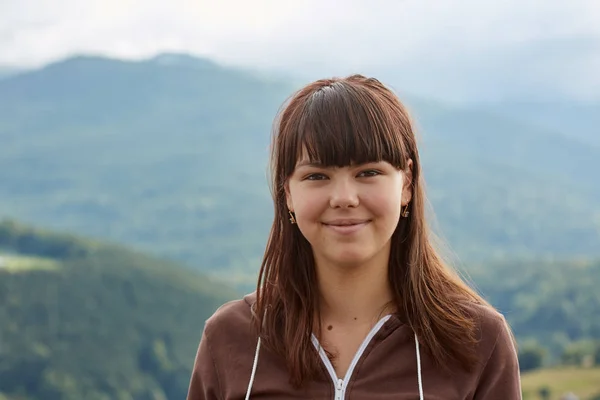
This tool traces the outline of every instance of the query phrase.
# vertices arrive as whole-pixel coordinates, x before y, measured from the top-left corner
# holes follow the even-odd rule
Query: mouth
[[[330,229],[335,232],[341,234],[351,234],[355,233],[359,231],[370,222],[370,220],[362,219],[343,219],[335,220],[322,223],[326,228]]]

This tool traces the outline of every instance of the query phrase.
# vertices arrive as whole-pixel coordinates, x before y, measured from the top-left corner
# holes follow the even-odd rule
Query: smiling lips
[[[323,225],[337,233],[344,234],[352,234],[357,232],[365,226],[370,222],[370,220],[364,219],[337,219],[329,221],[323,223]]]

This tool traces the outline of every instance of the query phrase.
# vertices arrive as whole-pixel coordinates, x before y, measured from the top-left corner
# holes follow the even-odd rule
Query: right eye
[[[305,177],[305,180],[323,180],[328,178],[323,174],[319,173],[314,173]]]

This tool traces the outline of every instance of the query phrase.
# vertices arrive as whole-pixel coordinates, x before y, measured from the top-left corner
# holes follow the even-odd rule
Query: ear
[[[403,180],[402,199],[401,203],[403,206],[408,204],[412,199],[412,194],[413,184],[412,186],[413,178],[413,163],[412,159],[408,159],[407,168],[403,172]]]

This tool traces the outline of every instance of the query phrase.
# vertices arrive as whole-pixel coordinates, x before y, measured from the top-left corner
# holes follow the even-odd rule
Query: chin
[[[373,257],[373,254],[369,254],[362,252],[351,251],[353,252],[347,252],[335,254],[331,254],[328,258],[332,262],[339,265],[356,266],[362,264],[366,262]]]

